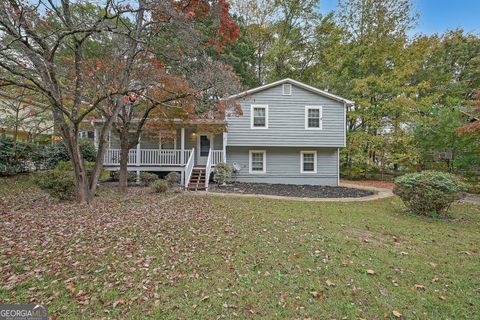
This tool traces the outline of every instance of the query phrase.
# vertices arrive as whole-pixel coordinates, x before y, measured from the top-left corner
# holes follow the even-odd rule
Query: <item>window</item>
[[[266,171],[266,151],[264,150],[250,150],[249,153],[249,172],[252,173],[265,173]]]
[[[315,151],[301,151],[301,173],[316,173],[317,169],[317,152]]]
[[[322,128],[322,107],[320,106],[307,106],[305,110],[305,129],[312,129],[321,130]]]
[[[251,108],[251,128],[254,129],[267,129],[268,127],[268,106],[266,105],[252,105]]]
[[[291,95],[291,91],[292,87],[291,84],[283,84],[282,89],[282,94],[285,95]]]

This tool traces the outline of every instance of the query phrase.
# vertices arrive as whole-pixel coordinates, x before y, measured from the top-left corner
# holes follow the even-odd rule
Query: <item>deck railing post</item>
[[[185,164],[185,157],[184,153],[185,141],[185,128],[182,127],[181,130],[181,155],[180,153],[181,163],[182,165]]]

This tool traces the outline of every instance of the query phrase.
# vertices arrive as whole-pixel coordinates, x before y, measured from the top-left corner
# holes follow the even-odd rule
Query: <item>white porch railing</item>
[[[141,149],[138,154],[137,149],[130,149],[128,156],[128,165],[185,165],[193,150],[183,150]],[[104,165],[120,165],[120,149],[107,149],[104,156]],[[182,152],[184,153],[182,158]]]
[[[206,165],[205,176],[205,190],[208,191],[209,180],[211,172],[212,167],[212,163],[213,157],[212,159],[213,150],[210,149],[209,152],[207,159]]]
[[[212,165],[215,165],[222,162],[225,162],[224,155],[224,154],[223,150],[211,150],[212,154]]]
[[[195,153],[193,147],[189,155],[188,160],[186,164],[184,175],[185,181],[184,179],[184,184],[185,188],[187,188],[191,177],[194,166],[195,161],[194,159],[194,155]]]

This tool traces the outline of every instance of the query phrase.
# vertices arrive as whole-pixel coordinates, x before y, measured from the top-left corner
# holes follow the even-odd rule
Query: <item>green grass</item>
[[[480,205],[454,205],[452,209],[453,218],[449,220],[433,220],[405,214],[402,203],[395,197],[371,202],[352,202],[348,203],[279,201],[271,199],[151,194],[148,189],[135,188],[125,197],[110,189],[101,189],[95,205],[90,207],[69,203],[58,203],[39,192],[25,178],[0,180],[0,193],[8,213],[0,216],[0,303],[23,303],[33,301],[49,304],[49,312],[59,318],[202,319],[220,318],[313,319],[357,319],[394,318],[392,311],[396,310],[409,319],[480,318]],[[370,276],[366,270],[372,270],[376,273]],[[8,281],[14,275],[21,279]]]

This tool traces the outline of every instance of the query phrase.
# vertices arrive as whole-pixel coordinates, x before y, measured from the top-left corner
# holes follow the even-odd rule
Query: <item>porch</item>
[[[135,149],[129,150],[128,157],[128,170],[137,172],[137,176],[141,171],[166,172],[174,171],[181,173],[181,182],[187,189],[191,179],[196,181],[195,190],[204,190],[208,189],[208,178],[214,167],[219,163],[226,161],[227,132],[216,134],[201,132],[197,132],[196,128],[180,128],[175,130],[173,137],[166,139],[159,133],[158,136],[142,136]],[[111,133],[108,140],[108,147],[105,153],[103,162],[105,170],[114,171],[119,170],[120,162],[120,151],[118,139]]]

